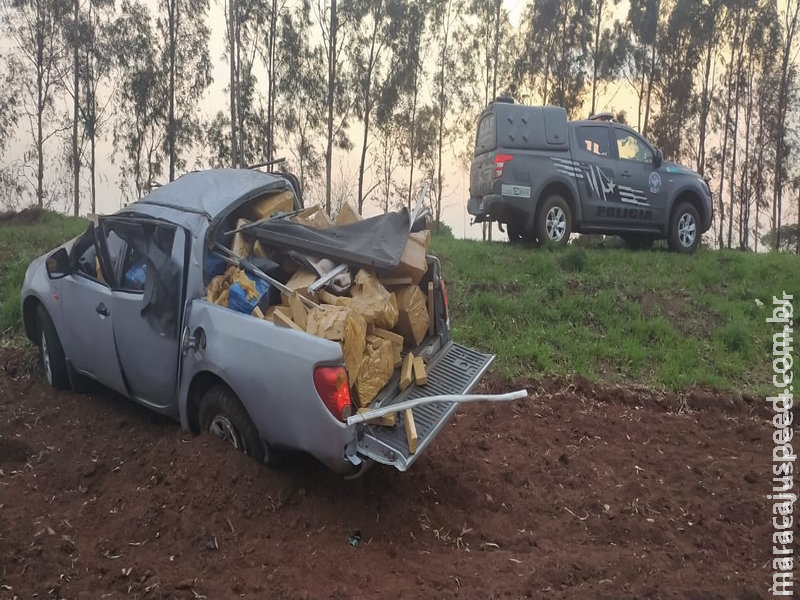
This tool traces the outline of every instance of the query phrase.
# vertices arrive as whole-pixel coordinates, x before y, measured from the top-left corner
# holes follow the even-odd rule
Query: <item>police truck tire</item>
[[[549,196],[542,201],[537,212],[535,231],[536,237],[540,245],[552,244],[562,246],[567,245],[572,229],[572,218],[569,206],[565,199],[557,194]]]
[[[696,208],[690,203],[684,202],[677,206],[671,215],[668,239],[668,243],[671,250],[675,252],[689,254],[694,253],[700,243],[699,216]]]

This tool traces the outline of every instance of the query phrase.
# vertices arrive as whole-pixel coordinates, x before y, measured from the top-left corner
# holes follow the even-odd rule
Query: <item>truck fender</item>
[[[579,192],[576,181],[564,176],[554,176],[546,180],[539,185],[532,191],[531,198],[528,208],[526,218],[526,230],[533,231],[539,200],[553,193],[559,193],[564,196],[572,212],[573,231],[576,223],[582,222],[582,209]]]
[[[707,230],[706,225],[710,226],[710,217],[702,199],[703,191],[697,186],[692,183],[687,182],[676,190],[671,196],[667,204],[665,212],[666,218],[663,227],[663,234],[668,235],[670,222],[673,211],[679,201],[688,201],[694,205],[700,215],[702,229]]]

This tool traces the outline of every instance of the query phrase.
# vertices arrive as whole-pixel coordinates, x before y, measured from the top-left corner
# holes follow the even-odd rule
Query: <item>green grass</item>
[[[771,392],[772,335],[776,327],[764,321],[771,310],[773,294],[794,293],[794,315],[800,315],[800,260],[795,256],[774,253],[764,254],[701,250],[691,257],[661,251],[634,251],[604,248],[526,249],[499,242],[490,243],[433,237],[432,250],[442,259],[454,336],[459,342],[498,355],[494,368],[507,377],[578,374],[604,382],[636,382],[674,390],[700,383],[724,389],[762,395]],[[758,308],[756,298],[765,305]]]
[[[507,377],[578,374],[604,382],[635,382],[676,390],[698,383],[762,396],[772,392],[772,335],[777,327],[765,322],[774,294],[794,293],[795,324],[800,322],[800,259],[787,254],[759,254],[702,250],[690,257],[662,251],[634,251],[604,248],[526,249],[499,242],[488,243],[435,236],[431,248],[442,260],[454,336],[459,342],[498,355],[494,368]],[[35,224],[0,221],[0,339],[20,334],[20,289],[29,261],[84,231],[87,221],[45,212]],[[798,377],[798,359],[794,365],[796,381]],[[765,305],[758,308],[756,298]]]
[[[52,212],[43,212],[37,221],[30,223],[21,223],[15,220],[5,222],[0,220],[0,337],[5,338],[18,334],[21,328],[20,292],[26,270],[30,262],[38,256],[83,232],[87,226],[87,221],[81,218],[67,217]]]

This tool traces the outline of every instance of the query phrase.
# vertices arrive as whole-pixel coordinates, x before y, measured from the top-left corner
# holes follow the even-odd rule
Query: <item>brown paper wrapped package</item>
[[[419,283],[427,271],[426,253],[430,242],[430,230],[423,231],[410,234],[405,248],[399,264],[393,275],[396,276],[410,276],[414,285]]]
[[[399,318],[394,331],[402,335],[407,343],[416,345],[422,342],[429,327],[429,319],[426,296],[416,284],[397,289],[396,296],[399,313]]]
[[[305,269],[300,269],[292,275],[292,276],[285,285],[291,290],[314,301],[318,300],[316,295],[309,295],[308,288],[318,277],[316,274]],[[282,303],[288,307],[288,296],[282,293]]]
[[[385,329],[391,329],[397,323],[399,312],[394,294],[387,291],[378,281],[374,274],[362,269],[356,275],[353,287],[351,291],[352,299],[350,306],[365,318],[366,322]]]
[[[323,305],[319,308],[313,308],[308,314],[307,319],[306,332],[313,335],[334,341],[340,342],[350,383],[357,382],[366,343],[366,322],[358,313],[346,307]]]
[[[259,220],[271,217],[274,213],[284,213],[293,211],[294,207],[294,194],[289,189],[275,194],[271,194],[256,202],[248,205],[247,214],[253,221]]]
[[[392,342],[369,334],[366,339],[366,345],[356,385],[359,406],[364,407],[371,403],[380,391],[390,380],[394,371],[394,363]]]
[[[363,220],[363,216],[359,215],[349,202],[345,202],[340,209],[336,219],[336,225],[339,226],[354,223]]]

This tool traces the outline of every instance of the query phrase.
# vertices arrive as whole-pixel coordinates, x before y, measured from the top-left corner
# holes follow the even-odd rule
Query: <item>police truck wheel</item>
[[[540,245],[553,244],[563,246],[567,244],[571,233],[572,218],[570,209],[564,198],[559,195],[551,195],[540,203],[535,226],[536,236]]]
[[[699,218],[697,210],[692,204],[686,203],[682,203],[671,214],[668,242],[671,249],[676,252],[690,254],[696,251],[700,241]]]

